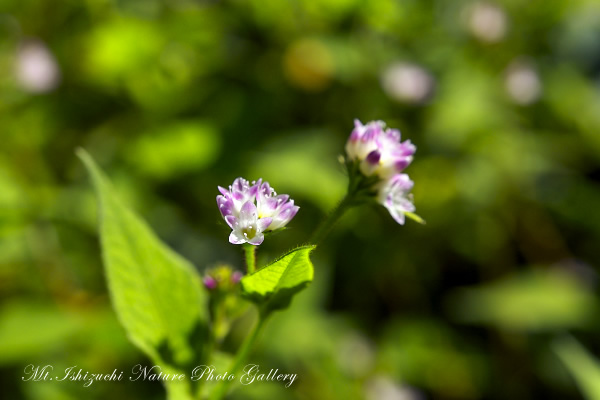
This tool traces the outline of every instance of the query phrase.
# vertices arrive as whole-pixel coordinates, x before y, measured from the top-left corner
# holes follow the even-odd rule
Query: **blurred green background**
[[[406,170],[414,181],[416,210],[428,223],[398,226],[383,208],[367,207],[350,211],[315,254],[316,276],[313,285],[270,321],[251,360],[264,366],[300,374],[290,390],[272,382],[237,389],[231,399],[326,399],[409,400],[432,399],[600,399],[598,297],[598,268],[600,257],[600,4],[594,0],[501,1],[387,0],[0,0],[0,386],[8,399],[164,399],[164,392],[159,383],[96,383],[85,389],[81,383],[22,382],[25,364],[52,364],[59,370],[75,365],[96,373],[151,363],[128,342],[109,305],[96,230],[96,206],[90,183],[73,150],[86,147],[113,180],[119,193],[153,228],[161,238],[202,270],[224,261],[242,270],[242,249],[227,243],[228,232],[215,207],[216,185],[228,186],[237,176],[266,179],[281,193],[289,193],[302,208],[285,233],[271,237],[260,248],[258,260],[264,262],[305,239],[344,192],[346,179],[338,159],[355,119],[385,121],[419,146],[414,163]],[[227,345],[233,348],[247,328],[242,321],[236,325]]]

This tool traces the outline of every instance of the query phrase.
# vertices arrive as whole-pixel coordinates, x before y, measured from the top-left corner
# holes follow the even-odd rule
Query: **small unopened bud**
[[[373,165],[374,165],[378,164],[381,158],[381,153],[377,150],[373,150],[368,154],[366,158],[367,162]]]
[[[234,271],[231,277],[231,282],[234,284],[236,284],[240,282],[243,277],[243,274],[239,271]]]
[[[209,290],[212,290],[216,289],[218,285],[218,281],[212,277],[210,276],[205,276],[203,279],[203,283],[205,287]]]

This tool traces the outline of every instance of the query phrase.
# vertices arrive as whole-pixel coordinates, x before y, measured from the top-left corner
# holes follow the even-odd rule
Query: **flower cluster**
[[[232,268],[227,265],[220,265],[216,267],[208,270],[202,280],[205,288],[212,291],[218,289],[226,291],[231,290],[239,283],[243,276],[243,274],[239,271],[232,270]]]
[[[375,121],[362,125],[360,121],[355,120],[355,128],[352,132],[346,145],[346,152],[349,160],[359,162],[361,172],[366,176],[376,175],[383,179],[386,179],[404,170],[412,161],[416,148],[409,140],[400,143],[400,131],[393,129],[385,129],[385,123],[382,121]]]
[[[407,175],[401,173],[412,161],[416,148],[409,140],[402,142],[400,140],[401,136],[398,130],[386,128],[384,121],[373,121],[364,125],[359,121],[355,119],[355,127],[348,140],[346,146],[347,160],[352,163],[357,163],[361,174],[367,177],[375,177],[377,182],[374,187],[377,191],[377,200],[387,208],[393,218],[400,224],[404,224],[405,218],[405,213],[415,211],[410,192],[414,184]]]
[[[217,196],[217,202],[220,212],[232,231],[228,240],[233,244],[249,243],[253,245],[260,245],[264,239],[264,232],[271,231],[284,227],[296,214],[299,208],[287,195],[278,195],[270,186],[268,182],[264,182],[260,179],[251,183],[241,177],[236,179],[228,189],[217,187],[222,194]]]

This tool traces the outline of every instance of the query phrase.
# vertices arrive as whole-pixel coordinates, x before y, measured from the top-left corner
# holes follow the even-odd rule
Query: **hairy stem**
[[[256,252],[257,246],[249,244],[243,244],[243,248],[244,248],[247,267],[247,274],[251,274],[255,272],[256,268]]]
[[[227,371],[231,375],[235,375],[246,361],[262,328],[267,318],[261,313],[259,313],[259,318],[255,325],[238,350],[231,366]],[[231,384],[233,383],[234,380],[223,380],[219,382],[210,396],[210,400],[222,400],[227,393]]]
[[[310,243],[317,244],[325,238],[331,230],[335,224],[340,218],[347,210],[352,204],[352,196],[349,192],[344,197],[329,215],[319,226],[315,231],[309,240]]]

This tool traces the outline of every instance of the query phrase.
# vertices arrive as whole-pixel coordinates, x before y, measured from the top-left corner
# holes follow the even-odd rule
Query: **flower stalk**
[[[331,212],[327,218],[321,223],[310,238],[309,242],[313,244],[319,244],[329,233],[335,224],[344,214],[351,206],[352,202],[352,197],[351,193],[347,193],[346,195]]]
[[[230,374],[235,375],[246,361],[267,319],[268,314],[259,313],[258,319],[251,331],[240,346],[232,363],[229,369],[227,370]],[[229,380],[225,379],[225,380],[220,381],[211,394],[210,400],[220,400],[224,398],[234,380]]]
[[[247,274],[251,274],[255,272],[256,270],[256,252],[257,246],[252,245],[247,243],[243,245],[244,250],[247,268]]]

